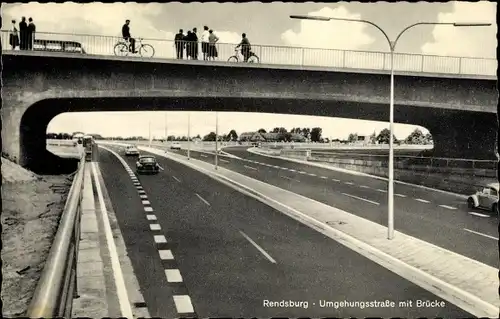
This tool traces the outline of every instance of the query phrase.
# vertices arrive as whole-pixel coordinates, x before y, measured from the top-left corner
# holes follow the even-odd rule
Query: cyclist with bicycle
[[[251,55],[251,45],[245,33],[243,33],[241,42],[237,45],[235,49],[241,47],[241,54],[242,54],[244,58],[244,62],[248,62],[248,60]]]
[[[131,37],[129,23],[130,25],[130,21],[128,18],[125,22],[125,23],[122,28],[122,35],[123,39],[130,42],[130,44],[129,51],[135,54],[137,52],[135,49],[135,39]]]

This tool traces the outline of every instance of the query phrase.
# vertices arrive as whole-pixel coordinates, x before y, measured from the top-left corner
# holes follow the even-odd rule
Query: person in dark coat
[[[184,37],[184,41],[186,48],[186,53],[187,59],[192,58],[192,33],[189,29],[187,33],[188,34]]]
[[[135,48],[135,39],[131,37],[130,29],[129,24],[130,26],[130,21],[131,20],[127,19],[122,27],[122,35],[123,39],[130,42],[130,44],[129,51],[135,54],[137,52]]]
[[[193,28],[192,37],[192,56],[194,60],[198,60],[198,43],[197,28]]]
[[[184,34],[182,29],[180,29],[178,34],[175,35],[175,44],[177,56],[177,59],[183,59],[183,54],[185,46],[184,38],[185,38]]]
[[[29,23],[27,29],[27,48],[28,50],[32,50],[33,48],[34,40],[35,38],[36,26],[34,23],[32,18],[31,17],[28,19]]]
[[[27,48],[27,44],[26,46],[27,41],[27,37],[28,25],[25,17],[22,17],[21,21],[19,24],[20,43],[20,50],[26,50]]]

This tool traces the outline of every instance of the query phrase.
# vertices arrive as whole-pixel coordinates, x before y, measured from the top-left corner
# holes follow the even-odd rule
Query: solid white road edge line
[[[498,241],[500,239],[496,237],[495,237],[485,234],[478,232],[465,228],[464,229],[465,231],[476,234],[482,236],[486,237],[487,238],[493,239]]]
[[[96,171],[96,163],[91,161],[92,170],[95,180],[96,189],[101,212],[102,214],[104,225],[105,235],[108,245],[115,283],[122,316],[126,318],[133,318],[133,314],[128,296],[128,294],[119,260],[116,246],[114,241],[107,211],[105,205],[104,199]]]
[[[210,206],[210,203],[198,194],[196,192],[195,194],[196,196],[207,205]]]
[[[256,248],[272,263],[276,264],[276,261],[262,248],[256,243],[247,235],[242,231],[239,231],[244,238],[246,239]]]
[[[366,199],[353,195],[345,193],[340,193],[346,196],[351,197],[356,199],[365,201],[376,205],[380,205],[380,203]]]
[[[333,239],[347,247],[355,251],[408,280],[444,299],[458,306],[468,312],[478,317],[498,317],[498,307],[485,301],[474,295],[464,290],[450,284],[402,261],[345,233],[271,198],[248,187],[216,173],[197,166],[184,160],[162,154],[157,154],[183,164],[193,169],[203,173],[224,184],[264,203],[301,222]],[[426,243],[430,246],[445,250],[450,254],[465,257],[453,252],[429,243]],[[296,196],[311,200],[301,195],[295,194]]]

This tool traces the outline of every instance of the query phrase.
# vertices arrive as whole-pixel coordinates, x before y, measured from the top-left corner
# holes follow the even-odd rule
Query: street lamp
[[[165,128],[164,126],[165,133],[164,133],[165,135],[165,141],[166,151],[168,148],[168,130],[167,126],[168,120],[167,112],[165,112],[165,119],[164,117],[165,123],[164,122]]]
[[[188,112],[188,146],[187,155],[187,159],[190,160],[191,141],[190,134],[190,112]]]
[[[216,125],[215,148],[215,168],[217,171],[218,167],[218,112],[216,112]]]
[[[389,172],[388,181],[388,239],[393,239],[394,235],[394,152],[393,142],[394,124],[394,54],[396,45],[401,36],[408,30],[416,26],[423,25],[448,25],[456,27],[466,27],[487,26],[491,26],[491,23],[464,23],[420,22],[408,26],[399,33],[394,41],[392,41],[384,30],[376,24],[370,21],[361,19],[338,18],[331,17],[300,15],[290,15],[290,18],[294,19],[323,21],[328,21],[332,20],[358,22],[371,25],[378,29],[385,37],[390,47],[390,128],[389,155],[389,163],[388,168]]]

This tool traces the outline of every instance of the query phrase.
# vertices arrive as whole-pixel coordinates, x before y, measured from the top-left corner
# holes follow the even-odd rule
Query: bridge
[[[389,118],[389,79],[387,70],[323,67],[299,65],[255,64],[159,59],[38,51],[6,51],[3,60],[4,101],[2,112],[4,123],[2,128],[4,152],[17,159],[20,164],[37,171],[37,166],[46,159],[57,160],[46,150],[45,139],[46,127],[52,118],[63,112],[91,111],[176,110],[280,113],[338,117],[385,121]],[[484,74],[453,74],[398,71],[395,89],[395,122],[418,125],[428,128],[433,136],[436,156],[487,159],[495,158],[497,92],[495,77]],[[92,46],[85,51],[92,52]]]

